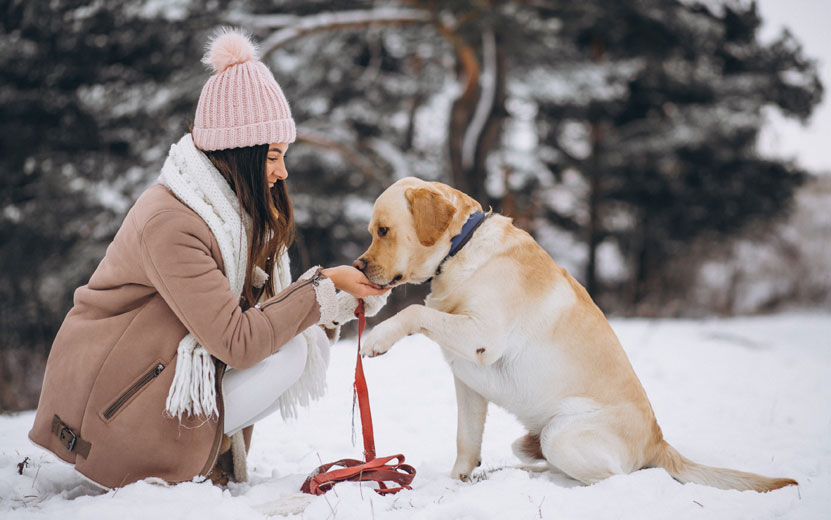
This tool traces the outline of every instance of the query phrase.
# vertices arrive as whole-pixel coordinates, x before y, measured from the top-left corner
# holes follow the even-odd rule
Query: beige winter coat
[[[243,312],[229,286],[218,244],[206,223],[162,185],[154,185],[143,194],[129,213],[88,284],[76,290],[73,305],[58,333],[49,356],[35,422],[29,439],[70,463],[87,478],[107,487],[118,487],[152,476],[172,482],[187,481],[198,475],[206,475],[214,465],[223,431],[223,406],[220,387],[225,366],[240,369],[250,367],[275,352],[290,339],[319,321],[320,311],[313,280],[296,282],[260,306]],[[178,343],[189,331],[217,361],[217,394],[219,419],[190,418],[178,419],[165,416],[165,402],[175,369]]]

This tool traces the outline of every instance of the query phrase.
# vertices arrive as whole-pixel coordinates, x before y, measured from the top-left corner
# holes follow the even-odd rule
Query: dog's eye
[[[378,231],[378,235],[382,237],[386,236],[388,232],[388,228],[386,227],[379,227],[377,231]]]

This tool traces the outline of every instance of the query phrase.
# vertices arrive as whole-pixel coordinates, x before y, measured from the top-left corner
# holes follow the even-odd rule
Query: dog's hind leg
[[[481,463],[481,446],[488,403],[485,398],[473,390],[454,375],[456,391],[458,412],[457,439],[457,458],[451,473],[451,477],[465,481],[469,480],[472,470]]]
[[[512,444],[512,450],[522,463],[514,468],[532,472],[542,472],[550,470],[549,464],[541,465],[537,463],[546,461],[541,449],[540,438],[538,434],[529,433],[517,439]]]
[[[540,435],[529,433],[515,440],[512,444],[512,450],[517,457],[523,462],[529,464],[545,460],[545,456],[542,452],[540,442]]]
[[[630,451],[602,410],[588,410],[583,413],[579,412],[554,417],[542,430],[540,436],[541,451],[549,464],[571,477],[586,484],[594,483],[614,475],[628,473],[639,468]]]

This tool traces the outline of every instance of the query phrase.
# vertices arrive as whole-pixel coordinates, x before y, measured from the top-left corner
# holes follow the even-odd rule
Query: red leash
[[[374,490],[380,494],[394,493],[404,489],[409,489],[416,472],[412,466],[403,463],[405,459],[401,454],[376,459],[373,431],[367,386],[363,370],[360,352],[362,334],[365,328],[365,318],[363,300],[359,300],[355,313],[358,319],[358,349],[355,377],[353,388],[359,405],[364,443],[364,456],[365,462],[353,459],[344,459],[323,465],[315,469],[306,479],[301,487],[301,491],[316,495],[321,495],[330,489],[337,483],[343,481],[375,481],[380,488]],[[387,481],[396,483],[398,487],[387,487]],[[343,469],[331,469],[334,465]],[[394,464],[389,462],[395,460]]]

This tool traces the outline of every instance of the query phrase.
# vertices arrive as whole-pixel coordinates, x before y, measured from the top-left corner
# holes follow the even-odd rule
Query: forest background
[[[287,159],[299,233],[291,253],[295,275],[312,265],[350,263],[368,246],[367,223],[374,199],[389,183],[408,175],[449,183],[515,220],[586,287],[607,315],[679,318],[767,313],[795,307],[829,308],[831,294],[831,172],[809,170],[795,159],[765,153],[758,141],[770,118],[806,122],[824,97],[817,60],[806,53],[797,37],[786,29],[765,40],[759,36],[764,21],[755,1],[634,0],[328,1],[1,0],[0,35],[0,412],[35,407],[47,354],[77,287],[85,284],[134,200],[155,181],[168,149],[186,131],[208,72],[200,62],[207,37],[220,24],[249,29],[291,104],[299,135]],[[425,297],[427,286],[396,289],[383,316]]]

